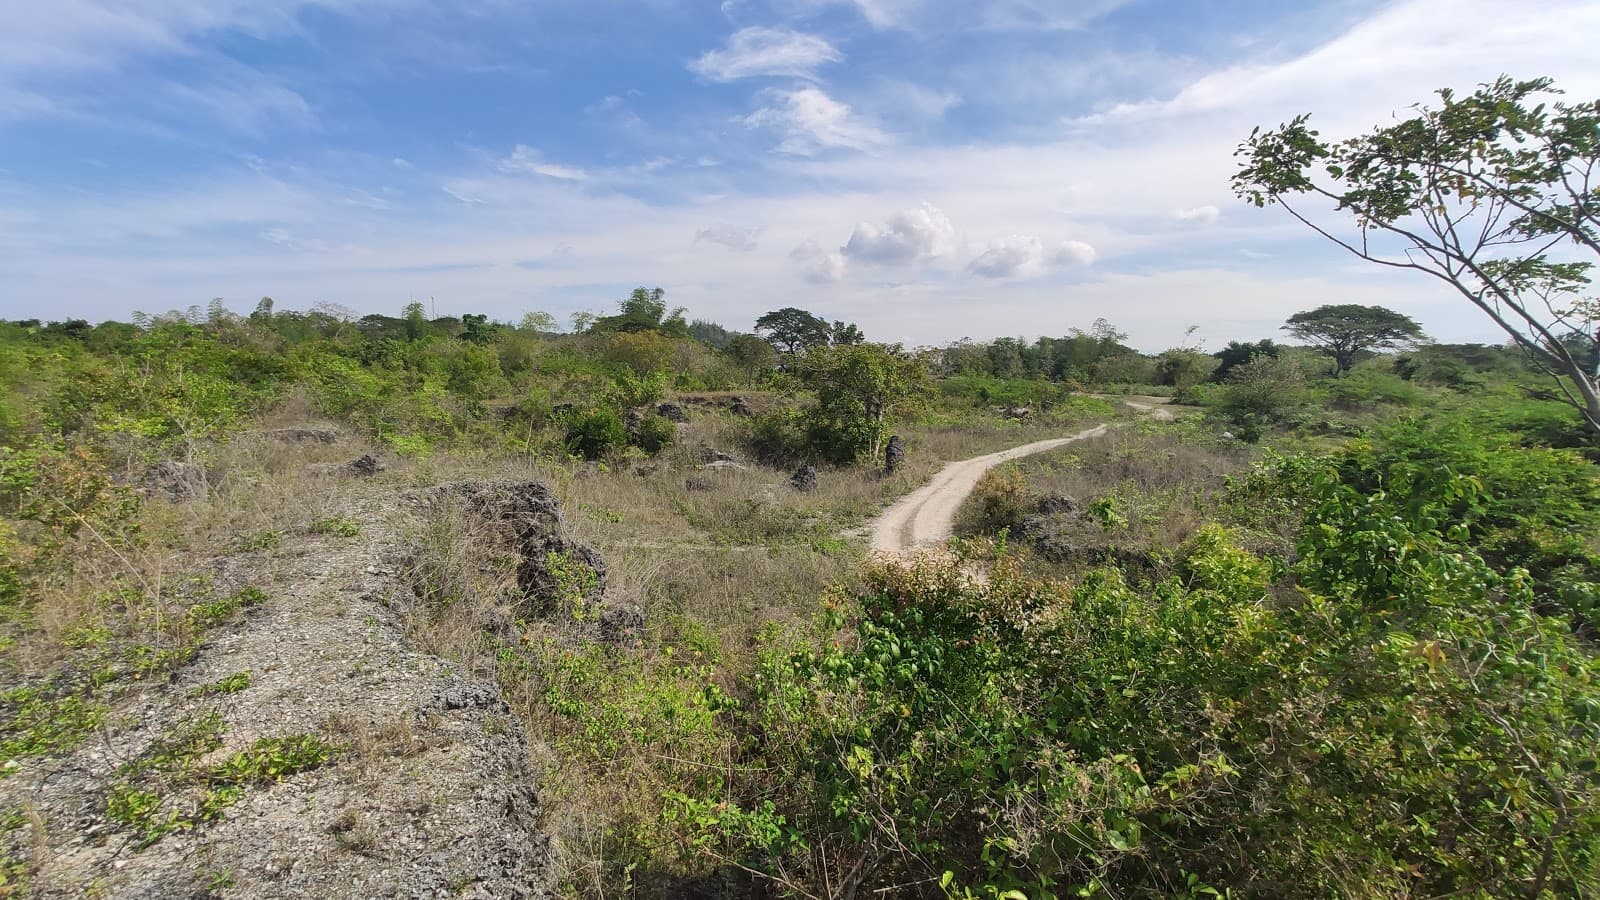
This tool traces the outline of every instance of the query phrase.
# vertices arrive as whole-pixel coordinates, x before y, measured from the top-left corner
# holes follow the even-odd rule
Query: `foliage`
[[[606,406],[596,406],[572,413],[566,424],[565,445],[568,453],[590,460],[600,459],[612,451],[627,446],[629,436],[626,428],[615,410]]]
[[[1597,888],[1600,812],[1592,750],[1600,736],[1600,669],[1560,624],[1537,613],[1538,586],[1515,569],[1503,575],[1457,541],[1450,504],[1478,504],[1484,494],[1468,477],[1421,470],[1376,494],[1342,482],[1335,462],[1302,457],[1280,472],[1305,513],[1293,564],[1256,556],[1220,526],[1204,529],[1183,549],[1183,576],[1138,593],[1112,569],[1094,573],[1075,586],[1029,580],[1006,562],[976,582],[960,558],[870,569],[857,600],[833,597],[816,646],[771,648],[761,671],[751,714],[770,775],[750,785],[737,814],[703,816],[687,825],[744,865],[780,880],[804,871],[818,884],[857,883],[862,891],[935,880],[954,896],[1194,895],[1196,886],[1273,896],[1586,895]]]
[[[1545,100],[1556,92],[1550,79],[1516,80],[1503,76],[1465,96],[1440,89],[1438,107],[1418,106],[1412,117],[1341,142],[1324,142],[1303,115],[1273,130],[1256,129],[1238,151],[1244,162],[1233,180],[1236,193],[1259,206],[1275,203],[1358,257],[1382,265],[1421,272],[1439,279],[1484,313],[1538,364],[1555,376],[1568,402],[1577,409],[1600,442],[1600,389],[1581,349],[1600,349],[1600,311],[1590,290],[1590,271],[1600,254],[1600,219],[1591,188],[1600,162],[1600,101],[1569,103]],[[1294,205],[1301,194],[1332,203],[1352,220],[1353,232],[1339,233],[1336,225],[1316,225]]]
[[[1211,376],[1212,381],[1220,383],[1226,381],[1229,374],[1234,368],[1251,362],[1260,357],[1278,358],[1281,350],[1271,339],[1264,339],[1256,343],[1235,341],[1230,341],[1224,349],[1212,355],[1218,360],[1218,366]]]
[[[1317,346],[1334,359],[1334,375],[1338,376],[1350,370],[1360,354],[1377,349],[1389,349],[1406,346],[1424,338],[1420,326],[1407,316],[1380,306],[1365,306],[1354,304],[1325,305],[1292,315],[1284,327],[1292,336]]]
[[[804,357],[799,373],[801,380],[816,393],[817,404],[803,412],[811,449],[825,459],[843,464],[862,458],[877,460],[894,417],[910,409],[928,390],[927,374],[922,362],[896,347],[868,344],[814,349]]]
[[[1258,441],[1268,428],[1291,422],[1307,401],[1303,375],[1295,362],[1266,355],[1258,355],[1249,362],[1233,367],[1213,402],[1213,410],[1226,426],[1242,439],[1252,443]]]
[[[827,321],[799,308],[788,307],[766,313],[756,320],[755,329],[783,353],[794,355],[811,349],[828,346],[832,337],[832,328]]]
[[[666,293],[661,287],[651,288],[638,287],[627,298],[619,303],[618,311],[615,315],[598,317],[588,329],[595,332],[621,332],[626,333],[655,332],[672,336],[685,337],[689,335],[689,328],[683,317],[684,310],[680,308],[669,310],[664,299]]]
[[[1033,510],[1035,500],[1022,474],[1016,467],[1003,465],[992,468],[983,474],[974,488],[967,505],[963,511],[966,515],[958,527],[964,534],[995,534],[1005,529],[1015,529]]]

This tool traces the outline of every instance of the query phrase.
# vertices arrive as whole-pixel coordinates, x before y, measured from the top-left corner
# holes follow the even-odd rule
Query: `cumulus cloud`
[[[1182,222],[1191,222],[1203,224],[1209,224],[1217,221],[1221,215],[1219,209],[1213,205],[1205,205],[1197,207],[1176,209],[1171,212],[1172,218]]]
[[[762,92],[764,106],[742,120],[747,127],[772,129],[785,136],[777,148],[779,152],[808,157],[821,149],[848,149],[865,150],[887,143],[887,137],[876,127],[860,119],[849,105],[836,100],[818,88],[807,87],[794,90],[774,90]]]
[[[815,71],[824,65],[842,61],[844,57],[833,45],[820,37],[782,28],[748,27],[735,32],[723,49],[709,51],[689,64],[689,70],[711,81],[726,82],[750,77],[781,76],[811,79],[815,77]]]
[[[805,280],[814,284],[829,284],[841,281],[845,275],[846,261],[839,251],[825,251],[813,237],[795,247],[789,254],[791,258],[802,264],[802,274]]]
[[[889,217],[884,226],[862,223],[858,224],[840,251],[848,260],[870,264],[893,265],[904,264],[946,255],[954,250],[956,242],[955,230],[949,219],[941,210],[925,202],[918,207],[901,211]]]
[[[698,230],[695,241],[721,245],[733,251],[746,252],[756,249],[757,245],[756,238],[759,233],[759,228],[742,228],[727,224],[720,224]]]
[[[1079,241],[1065,241],[1049,245],[1037,237],[1029,235],[1014,235],[990,243],[984,251],[969,264],[968,271],[973,274],[989,278],[1027,277],[1040,274],[1048,269],[1091,264],[1097,255],[1092,245]]]
[[[499,171],[510,174],[527,174],[543,176],[560,180],[579,181],[587,179],[588,175],[583,169],[556,164],[544,160],[538,151],[525,145],[517,144],[511,155],[499,161],[495,166]]]

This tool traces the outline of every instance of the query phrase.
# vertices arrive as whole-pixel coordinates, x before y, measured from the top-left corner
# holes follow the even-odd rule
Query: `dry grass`
[[[1047,523],[1055,557],[1067,570],[1115,556],[1129,561],[1165,559],[1210,519],[1226,477],[1245,469],[1254,457],[1253,447],[1237,442],[1223,441],[1182,425],[1145,424],[1114,429],[1102,437],[1077,443],[1066,449],[1023,459],[1013,464],[1035,497],[1058,495],[1074,498],[1089,512],[1083,516],[1051,517]]]

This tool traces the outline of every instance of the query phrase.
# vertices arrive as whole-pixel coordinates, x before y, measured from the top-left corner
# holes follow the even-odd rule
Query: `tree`
[[[559,326],[555,317],[548,312],[535,310],[525,313],[522,317],[518,326],[520,330],[536,333],[553,333],[557,331]]]
[[[830,327],[830,340],[833,345],[840,346],[859,344],[865,341],[865,335],[856,324],[835,320]]]
[[[477,344],[484,344],[492,341],[499,327],[497,324],[490,322],[486,314],[464,313],[461,320],[465,329],[459,336],[463,340]]]
[[[779,310],[768,312],[756,320],[755,330],[781,351],[792,356],[814,348],[828,346],[832,340],[832,326],[826,321],[804,310],[788,307]]]
[[[416,341],[424,337],[428,329],[424,305],[419,301],[413,301],[408,303],[403,307],[402,318],[404,322],[404,333],[407,341]]]
[[[762,372],[770,371],[775,365],[777,360],[777,352],[770,343],[754,335],[746,334],[737,334],[729,341],[723,350],[726,355],[745,370],[747,380],[754,382]]]
[[[1595,182],[1600,170],[1600,100],[1571,104],[1544,100],[1557,92],[1548,78],[1519,82],[1503,76],[1463,98],[1444,88],[1438,107],[1418,106],[1413,117],[1337,143],[1324,142],[1303,115],[1271,131],[1256,129],[1238,151],[1244,162],[1233,180],[1236,193],[1258,206],[1277,203],[1319,234],[1370,263],[1424,273],[1441,281],[1485,314],[1554,379],[1600,442],[1600,394],[1595,375],[1560,337],[1575,330],[1600,347],[1600,302],[1589,292],[1589,272],[1600,253],[1600,205]],[[1296,203],[1302,196],[1319,205],[1330,200],[1346,218],[1342,225],[1318,223]]]
[[[1335,366],[1333,374],[1337,377],[1350,369],[1361,353],[1376,349],[1387,349],[1408,346],[1424,337],[1420,326],[1407,316],[1380,306],[1364,306],[1356,304],[1336,304],[1298,313],[1289,318],[1283,329],[1296,338],[1310,343],[1333,357]]]
[[[833,348],[819,347],[806,354],[800,372],[801,380],[817,394],[818,405],[807,413],[815,447],[839,462],[863,457],[875,462],[887,437],[890,419],[927,390],[927,371],[921,360],[904,352],[899,346],[860,344]]]
[[[1220,361],[1218,367],[1212,375],[1211,380],[1219,383],[1223,382],[1234,368],[1251,362],[1260,357],[1278,358],[1281,349],[1269,338],[1254,343],[1248,342],[1230,341],[1224,349],[1212,355]]]
[[[665,291],[661,287],[649,288],[640,287],[633,290],[629,297],[619,303],[618,313],[593,320],[590,330],[598,332],[616,332],[633,333],[647,331],[661,332],[677,336],[688,336],[688,326],[683,317],[685,310],[681,307],[669,311],[664,299]]]

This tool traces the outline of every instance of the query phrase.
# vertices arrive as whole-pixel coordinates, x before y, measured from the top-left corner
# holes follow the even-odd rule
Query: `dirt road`
[[[899,555],[939,543],[952,536],[955,513],[987,470],[1006,461],[1058,448],[1070,443],[1104,434],[1108,426],[1103,424],[1068,437],[1044,440],[977,457],[948,464],[927,484],[891,505],[872,525],[870,547],[873,552]]]

